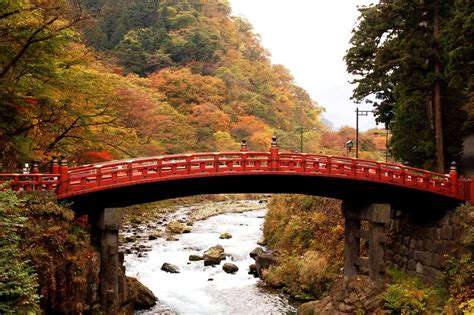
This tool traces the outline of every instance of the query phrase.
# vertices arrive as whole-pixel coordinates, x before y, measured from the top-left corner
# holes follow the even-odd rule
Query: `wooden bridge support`
[[[93,215],[89,215],[89,221],[92,229],[91,234],[91,239],[94,245],[100,251],[101,257],[101,265],[99,277],[100,286],[99,291],[101,309],[103,313],[113,315],[117,314],[120,304],[119,290],[121,286],[120,279],[121,262],[119,257],[118,244],[118,233],[122,223],[122,211],[118,208],[104,208],[93,212]]]
[[[384,257],[384,245],[386,237],[386,229],[390,221],[391,209],[389,204],[375,204],[365,205],[355,202],[343,201],[343,212],[346,220],[345,227],[344,273],[345,276],[353,276],[366,273],[368,272],[369,276],[372,280],[379,280],[383,278],[385,270]],[[361,246],[361,239],[368,240],[368,249],[366,253],[362,253]],[[368,229],[363,229],[361,221],[368,222],[363,226],[368,226]]]

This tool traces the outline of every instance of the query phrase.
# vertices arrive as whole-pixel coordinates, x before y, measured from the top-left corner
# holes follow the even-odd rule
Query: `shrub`
[[[5,191],[0,191],[0,313],[9,314],[32,314],[39,311],[37,288],[38,287],[36,275],[25,255],[19,246],[22,239],[19,232],[24,226],[26,219],[22,202],[14,192],[7,190]]]
[[[308,196],[294,195],[282,195],[273,197],[264,223],[264,234],[270,248],[277,249],[281,254],[277,265],[272,267],[264,274],[264,278],[268,284],[277,287],[284,287],[284,291],[300,299],[309,299],[323,295],[337,275],[338,271],[342,265],[343,249],[343,220],[340,207],[340,201],[332,199]]]
[[[386,308],[397,314],[430,314],[439,311],[441,299],[440,296],[444,293],[440,290],[426,287],[418,277],[409,276],[402,272],[394,268],[388,268],[387,273],[391,279],[391,283],[387,287],[384,294],[385,304]]]
[[[456,213],[457,219],[465,230],[461,235],[460,243],[462,245],[451,253],[447,260],[446,277],[450,298],[445,308],[447,312],[455,313],[461,311],[466,314],[474,314],[474,261],[473,257],[474,243],[474,229],[472,225],[472,219],[468,219],[474,211],[474,206],[467,204],[457,208]]]

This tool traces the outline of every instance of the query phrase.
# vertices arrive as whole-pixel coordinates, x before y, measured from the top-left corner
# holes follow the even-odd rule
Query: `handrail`
[[[250,152],[246,151],[230,152],[218,152],[183,154],[140,158],[92,164],[68,168],[66,164],[66,171],[60,174],[0,174],[0,183],[10,181],[10,187],[14,190],[54,190],[60,199],[73,195],[89,193],[95,191],[126,185],[131,185],[155,181],[188,177],[209,176],[219,176],[227,174],[260,174],[267,173],[280,174],[289,173],[303,175],[334,177],[376,182],[384,184],[402,186],[446,196],[462,200],[472,200],[474,196],[474,185],[470,179],[458,179],[456,170],[446,174],[441,174],[398,164],[384,163],[368,160],[317,154],[278,152],[277,146],[273,152]]]
[[[56,190],[59,183],[59,174],[38,174],[9,173],[5,174],[0,174],[0,184],[7,183],[7,187],[8,187],[15,191],[51,191]]]

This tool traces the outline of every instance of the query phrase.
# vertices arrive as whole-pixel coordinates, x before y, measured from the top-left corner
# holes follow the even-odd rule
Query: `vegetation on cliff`
[[[342,266],[343,248],[343,220],[339,201],[332,199],[317,197],[293,195],[274,196],[269,206],[269,210],[265,218],[264,229],[264,235],[269,248],[278,250],[280,254],[278,264],[269,268],[264,274],[264,279],[271,285],[278,287],[283,287],[285,291],[298,298],[304,299],[321,297],[339,273]]]
[[[454,312],[458,310],[462,311],[467,314],[474,313],[474,259],[473,255],[474,249],[474,205],[467,204],[457,208],[457,219],[465,228],[466,233],[460,236],[459,242],[462,245],[453,249],[447,260],[445,285],[446,285],[449,297],[444,310]]]
[[[16,194],[10,191],[0,192],[0,313],[9,314],[34,312],[39,311],[39,296],[37,292],[38,283],[35,271],[32,266],[27,254],[22,250],[21,243],[22,239],[21,234],[25,226],[27,218],[24,209],[23,204]]]
[[[21,196],[9,190],[0,192],[1,249],[0,254],[0,309],[1,313],[23,314],[40,312],[70,314],[92,311],[98,304],[96,289],[97,285],[100,259],[98,254],[91,246],[88,232],[80,221],[75,221],[75,214],[65,206],[59,205],[53,199],[43,196]]]

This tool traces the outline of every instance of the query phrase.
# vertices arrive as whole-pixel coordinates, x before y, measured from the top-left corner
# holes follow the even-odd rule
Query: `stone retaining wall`
[[[443,275],[448,255],[453,253],[462,248],[461,240],[465,238],[470,229],[472,229],[474,218],[473,208],[465,206],[454,210],[449,210],[435,215],[426,212],[424,216],[418,215],[418,217],[409,214],[417,212],[411,211],[400,211],[392,210],[392,218],[388,232],[384,259],[387,265],[394,265],[398,267],[409,274],[420,276],[425,281],[429,283],[433,283]]]

